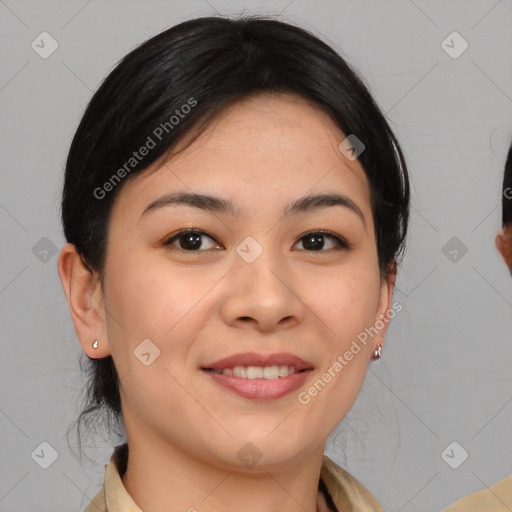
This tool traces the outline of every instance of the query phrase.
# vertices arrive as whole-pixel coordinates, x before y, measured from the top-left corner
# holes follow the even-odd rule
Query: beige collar
[[[368,490],[359,482],[347,472],[331,460],[328,456],[324,455],[320,476],[330,496],[326,499],[319,493],[318,505],[320,512],[329,511],[326,507],[329,497],[339,512],[385,512]],[[121,476],[125,472],[129,446],[125,443],[116,446],[108,464],[105,465],[105,476],[103,489],[96,495],[84,512],[142,512],[125,489]]]

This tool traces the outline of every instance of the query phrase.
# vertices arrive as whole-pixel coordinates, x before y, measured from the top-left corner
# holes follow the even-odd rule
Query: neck
[[[169,510],[181,510],[191,512],[225,512],[243,508],[244,512],[260,512],[264,510],[270,512],[317,512],[325,509],[325,501],[318,491],[318,485],[323,457],[324,445],[305,455],[299,460],[295,459],[275,466],[255,467],[245,471],[197,458],[174,446],[150,436],[138,436],[132,440],[128,435],[129,454],[126,472],[121,477],[127,492],[144,512],[161,512]]]

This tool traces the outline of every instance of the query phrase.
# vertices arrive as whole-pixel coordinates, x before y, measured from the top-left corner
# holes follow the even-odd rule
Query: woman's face
[[[116,199],[110,222],[104,285],[105,331],[99,342],[112,354],[120,379],[123,413],[128,436],[155,436],[201,459],[229,468],[240,468],[245,454],[260,456],[259,467],[294,461],[311,450],[318,450],[352,405],[360,388],[372,353],[379,339],[369,337],[366,346],[357,338],[389,309],[393,284],[380,278],[368,183],[359,161],[347,159],[338,147],[345,137],[325,114],[294,95],[258,95],[232,105],[217,118],[213,126],[181,154],[127,182]],[[245,360],[251,375],[259,376],[259,367],[277,365],[255,380],[207,371],[215,361],[246,352],[270,358],[264,362]],[[310,370],[274,380],[285,360],[272,355],[285,353],[301,358]],[[148,206],[169,194],[213,195],[216,200],[194,201]],[[311,202],[294,209],[289,206],[304,197],[324,194],[344,196],[339,204]],[[201,233],[178,236],[188,228]],[[220,208],[223,200],[234,208]],[[343,357],[352,348],[352,358]],[[237,362],[224,363],[231,369]]]

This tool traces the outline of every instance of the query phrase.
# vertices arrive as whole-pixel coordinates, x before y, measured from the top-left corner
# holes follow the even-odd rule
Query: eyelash
[[[316,231],[310,231],[300,236],[298,240],[299,241],[310,235],[321,235],[327,238],[334,240],[338,247],[325,250],[322,249],[317,251],[304,249],[307,252],[317,253],[351,249],[350,244],[343,238],[328,231],[320,230]],[[174,251],[178,251],[190,253],[196,253],[203,252],[207,250],[188,250],[180,248],[172,247],[173,242],[181,237],[181,236],[189,234],[204,235],[216,243],[218,243],[214,238],[202,230],[194,229],[186,229],[180,231],[164,241],[163,245]]]

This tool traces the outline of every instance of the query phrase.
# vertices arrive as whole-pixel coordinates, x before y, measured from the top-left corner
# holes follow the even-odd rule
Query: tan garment
[[[493,485],[489,488],[476,492],[465,497],[448,507],[444,512],[510,512],[512,509],[512,474]]]
[[[331,500],[339,512],[385,512],[368,490],[352,476],[324,455],[321,471],[319,486],[328,489],[325,497],[319,489],[318,504],[320,512],[326,512],[332,509],[328,505]],[[135,503],[124,487],[121,477],[126,469],[128,450],[127,443],[115,447],[109,463],[105,465],[105,473],[104,486],[89,504],[84,512],[141,512],[141,510]]]

